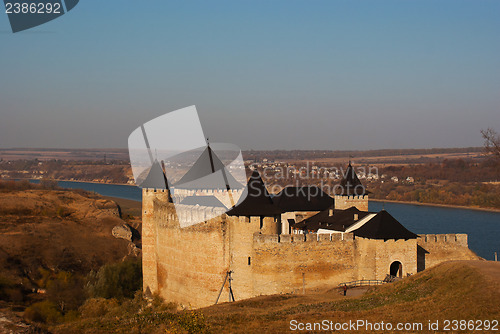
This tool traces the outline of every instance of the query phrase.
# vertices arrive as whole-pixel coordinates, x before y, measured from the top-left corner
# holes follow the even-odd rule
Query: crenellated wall
[[[172,197],[176,203],[180,203],[183,199],[189,196],[214,196],[223,204],[228,208],[232,208],[233,204],[238,202],[240,198],[243,193],[244,189],[234,190],[215,190],[205,189],[201,190],[181,189],[173,189]],[[234,203],[231,202],[231,196],[232,200]]]
[[[335,195],[334,197],[334,201],[335,209],[344,210],[354,206],[355,207],[359,210],[362,211],[368,211],[368,195],[352,195],[348,196],[340,195]]]
[[[167,301],[173,301],[187,307],[197,308],[214,304],[227,272],[232,271],[232,286],[236,300],[275,293],[292,293],[334,287],[343,282],[361,279],[384,279],[392,263],[398,260],[402,265],[403,277],[447,260],[478,258],[467,247],[467,235],[461,234],[433,235],[421,235],[418,240],[377,240],[354,237],[353,233],[315,234],[281,234],[281,217],[234,217],[223,214],[198,224],[182,228],[179,224],[178,214],[187,219],[203,220],[204,215],[214,214],[214,208],[187,206],[176,212],[173,204],[168,202],[168,191],[143,189],[143,225],[142,229],[144,290],[157,293]],[[221,301],[228,301],[227,282],[221,296]]]
[[[304,281],[306,290],[330,286],[332,287],[342,282],[364,279],[374,279],[383,280],[388,273],[391,263],[395,261],[401,262],[403,266],[403,275],[416,273],[416,240],[377,240],[361,238],[355,238],[352,233],[336,234],[254,235],[254,252],[255,260],[254,275],[258,294],[265,294],[301,291],[304,287]]]
[[[468,248],[467,234],[420,234],[417,242],[418,246],[417,252],[418,254],[418,267],[419,271],[429,268],[446,261],[459,260],[477,260],[481,258]]]

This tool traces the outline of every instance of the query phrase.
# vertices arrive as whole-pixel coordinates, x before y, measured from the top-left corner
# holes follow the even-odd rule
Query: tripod
[[[224,287],[226,280],[228,280],[229,298],[229,302],[235,301],[235,300],[231,284],[232,279],[231,274],[234,272],[232,271],[227,271],[226,274],[224,281],[222,285],[215,303],[216,305],[218,302]]]

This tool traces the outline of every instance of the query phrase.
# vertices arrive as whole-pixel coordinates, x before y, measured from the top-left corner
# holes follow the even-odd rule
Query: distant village
[[[85,173],[84,169],[88,168],[88,164],[81,162],[72,164],[68,162],[40,161],[36,160],[30,161],[23,161],[24,169],[18,169],[20,161],[6,161],[0,161],[0,178],[5,180],[12,179],[31,179],[35,180],[50,179],[55,179],[71,181],[82,181],[111,184],[116,183],[135,185],[134,178],[128,167],[128,163],[123,161],[98,162],[94,161],[90,164],[93,170]],[[250,172],[257,170],[261,171],[264,179],[278,179],[285,180],[308,179],[328,179],[333,181],[337,181],[341,179],[344,172],[341,167],[327,167],[319,166],[309,162],[303,163],[289,163],[265,158],[260,161],[250,160],[246,160],[245,164]],[[415,180],[414,176],[409,175],[403,178],[396,175],[384,174],[379,175],[377,167],[372,166],[368,167],[359,167],[356,173],[359,179],[369,182],[388,182],[408,184],[413,184]],[[119,180],[116,179],[116,174],[94,175],[98,173],[98,166],[104,166],[108,169],[122,168],[126,171],[125,175],[120,175]],[[58,168],[66,167],[70,164],[75,173],[56,173]],[[78,168],[82,168],[79,172]]]

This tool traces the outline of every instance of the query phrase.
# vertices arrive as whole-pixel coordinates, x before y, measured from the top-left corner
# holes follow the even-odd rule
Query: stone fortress
[[[258,172],[254,171],[248,182],[246,197],[228,211],[228,205],[219,199],[224,190],[202,191],[179,189],[169,190],[166,182],[164,187],[143,189],[142,243],[143,247],[143,285],[146,294],[158,294],[166,300],[176,302],[186,307],[198,308],[213,305],[222,291],[221,300],[227,300],[229,293],[227,274],[231,272],[231,288],[236,300],[271,294],[292,293],[337,287],[340,283],[363,279],[382,280],[389,274],[402,277],[416,273],[445,261],[479,259],[468,247],[466,234],[416,235],[403,226],[386,211],[368,212],[368,194],[350,164],[341,183],[343,191],[332,198],[320,190],[309,187],[285,188],[275,196],[270,196]],[[179,218],[201,222],[180,228]],[[235,195],[241,196],[240,190]]]

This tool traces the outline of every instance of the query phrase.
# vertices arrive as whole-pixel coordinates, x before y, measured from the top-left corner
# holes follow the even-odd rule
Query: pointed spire
[[[341,191],[340,195],[346,195],[344,196],[355,195],[365,195],[368,193],[365,187],[358,178],[356,173],[354,169],[351,164],[350,160],[345,174],[340,184]]]
[[[167,189],[168,189],[168,184],[162,167],[158,161],[155,160],[150,168],[146,177],[142,183],[139,186],[143,188]]]
[[[243,185],[235,179],[233,175],[227,170],[224,164],[209,145],[205,149],[195,162],[182,178],[175,183],[174,186],[183,189],[232,189],[234,190],[243,188]],[[220,171],[221,171],[224,180],[223,185],[214,173]]]

